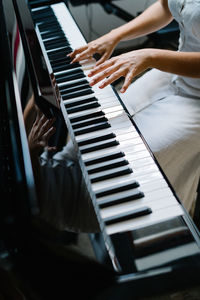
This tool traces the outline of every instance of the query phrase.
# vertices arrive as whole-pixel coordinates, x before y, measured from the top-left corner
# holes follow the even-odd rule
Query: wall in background
[[[92,40],[96,38],[125,23],[122,19],[112,14],[107,14],[100,4],[96,3],[85,5],[73,6],[69,1],[69,7],[72,14],[80,28],[83,34],[87,41]],[[141,12],[145,10],[144,9],[156,1],[154,0],[120,0],[116,1],[113,1],[113,4],[117,5],[131,14],[131,15],[136,16]],[[118,49],[123,48],[134,46],[142,43],[145,39],[144,37],[142,38],[138,38],[133,41],[123,42],[118,45]]]

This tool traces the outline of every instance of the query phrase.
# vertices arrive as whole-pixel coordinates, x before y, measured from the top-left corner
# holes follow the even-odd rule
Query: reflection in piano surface
[[[38,267],[41,271],[41,277],[49,275],[48,279],[56,285],[48,284],[48,294],[53,294],[58,285],[61,293],[66,284],[58,273],[69,269],[71,273],[65,276],[69,281],[68,290],[74,288],[74,279],[83,287],[92,285],[87,299],[121,299],[122,295],[128,299],[148,292],[148,288],[155,292],[185,284],[188,279],[184,275],[185,270],[189,275],[192,283],[198,280],[199,262],[199,234],[187,213],[174,193],[136,126],[129,118],[126,110],[111,85],[103,90],[89,86],[87,75],[95,61],[71,64],[66,55],[74,49],[86,43],[64,2],[42,6],[37,4],[29,11],[24,1],[14,0],[15,13],[11,1],[5,0],[1,8],[6,17],[13,69],[18,83],[18,96],[21,100],[21,112],[23,119],[17,119],[27,132],[22,140],[28,144],[36,188],[39,212],[33,219],[27,244],[31,245],[23,258],[23,271],[27,272],[28,264],[31,271],[30,278],[38,288],[38,282],[33,275]],[[78,250],[79,242],[87,231],[92,247],[92,259],[87,252]],[[50,271],[48,267],[50,260],[58,280]],[[65,256],[59,247],[64,243]],[[33,43],[30,48],[30,36]],[[43,63],[33,64],[38,60]],[[140,289],[145,284],[146,290]]]

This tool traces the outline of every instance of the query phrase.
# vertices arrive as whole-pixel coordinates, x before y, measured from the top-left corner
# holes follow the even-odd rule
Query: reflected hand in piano
[[[199,168],[200,152],[200,75],[199,71],[200,65],[200,33],[199,28],[200,12],[200,7],[192,3],[185,3],[182,8],[181,0],[176,6],[175,0],[157,1],[139,16],[130,22],[87,44],[74,50],[70,55],[74,64],[99,52],[101,58],[89,73],[88,77],[93,77],[90,83],[91,87],[98,82],[101,89],[121,77],[125,77],[120,95],[125,105],[161,166],[186,209],[192,213],[191,209],[195,200],[198,181],[200,174]],[[181,35],[179,47],[179,51],[159,49],[141,49],[110,58],[115,46],[122,41],[148,34],[161,28],[171,22],[174,17],[180,25]],[[144,71],[148,71],[136,81],[131,84],[133,78]]]
[[[56,151],[56,147],[48,145],[50,139],[57,129],[54,126],[55,119],[47,119],[36,105],[32,97],[28,102],[24,111],[24,120],[28,138],[29,147],[36,186],[41,212],[40,216],[43,220],[47,221],[56,228],[60,230],[80,231],[85,231],[94,232],[99,230],[93,210],[85,187],[83,181],[81,172],[73,153],[73,147],[69,140],[61,151]]]

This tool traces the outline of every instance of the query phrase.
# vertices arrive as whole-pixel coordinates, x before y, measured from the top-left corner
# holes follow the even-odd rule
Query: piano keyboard
[[[107,234],[111,235],[120,232],[132,230],[170,219],[184,214],[182,207],[177,200],[140,134],[129,118],[113,89],[109,86],[102,90],[97,87],[90,87],[87,75],[94,64],[94,61],[70,64],[70,60],[66,55],[76,48],[85,45],[86,42],[77,26],[68,9],[64,3],[54,4],[54,5],[37,8],[32,10],[33,18],[38,27],[62,97],[62,104],[65,108],[65,116],[70,122],[76,142],[79,148],[82,160],[93,195],[93,201],[102,219]]]

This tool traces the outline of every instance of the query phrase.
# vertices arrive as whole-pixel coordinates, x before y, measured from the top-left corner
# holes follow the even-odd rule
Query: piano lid
[[[1,161],[1,202],[0,211],[1,233],[9,240],[9,244],[20,236],[28,236],[28,232],[31,216],[37,215],[39,211],[35,188],[35,184],[32,169],[28,146],[28,142],[24,125],[23,116],[19,91],[19,86],[16,77],[14,62],[12,58],[13,54],[9,38],[9,27],[4,12],[5,7],[1,1],[0,6],[0,16],[1,20],[0,29],[0,44],[3,45],[0,50],[0,62],[1,66],[0,87],[1,103],[0,107],[1,117],[1,133],[0,137]],[[10,0],[6,0],[7,5],[12,8],[12,4]]]

